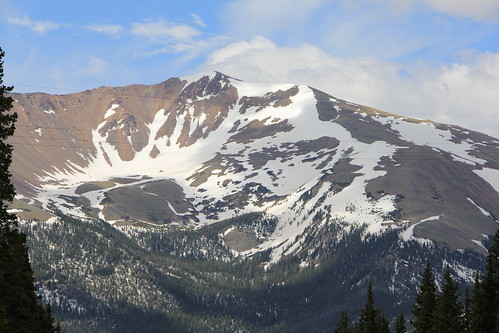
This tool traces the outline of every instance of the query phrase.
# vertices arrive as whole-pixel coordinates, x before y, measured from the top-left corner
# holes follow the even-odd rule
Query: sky
[[[458,125],[499,138],[499,0],[223,0],[201,1],[122,1],[0,0],[0,46],[4,51],[4,84],[14,86],[16,92],[43,92],[53,94],[66,94],[104,86],[122,86],[132,84],[155,84],[172,77],[179,77],[216,70],[248,82],[292,83],[312,86],[336,97],[401,115]]]

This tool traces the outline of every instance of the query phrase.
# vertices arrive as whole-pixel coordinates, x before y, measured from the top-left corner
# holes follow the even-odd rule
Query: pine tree
[[[13,200],[15,195],[14,187],[10,180],[11,175],[9,169],[12,159],[12,146],[5,142],[5,140],[14,134],[15,127],[15,123],[17,119],[17,114],[10,112],[13,104],[13,99],[9,96],[5,96],[5,94],[13,90],[13,87],[8,87],[3,84],[3,62],[4,52],[0,47],[0,231],[2,236],[11,227],[16,225],[16,215],[7,212],[7,204]],[[5,241],[2,237],[0,241]]]
[[[481,287],[480,275],[477,273],[475,277],[475,280],[472,294],[470,298],[470,306],[468,318],[468,331],[474,333],[480,333],[482,330],[481,326],[483,321],[482,318],[487,310],[484,307],[484,303],[481,301],[484,299],[482,285]]]
[[[462,319],[463,314],[462,305],[459,301],[459,296],[458,292],[459,286],[452,278],[450,272],[450,268],[446,265],[443,276],[443,283],[441,287],[441,293],[438,295],[436,305],[434,320],[434,328],[436,332],[447,333],[459,333],[464,331]]]
[[[349,325],[349,321],[348,314],[346,310],[345,310],[341,312],[337,326],[334,332],[337,333],[351,333],[352,331]]]
[[[405,317],[403,313],[402,313],[396,317],[395,324],[395,333],[406,333],[407,331],[405,320]]]
[[[465,332],[470,332],[471,324],[471,317],[472,301],[472,297],[468,288],[466,288],[465,293],[465,295],[463,305],[463,328]]]
[[[388,321],[379,309],[375,309],[374,304],[374,299],[372,290],[372,286],[373,285],[369,284],[368,289],[368,297],[367,302],[363,308],[361,309],[357,323],[356,323],[354,331],[360,333],[388,333],[389,329],[388,327],[389,325]]]
[[[411,322],[414,328],[414,332],[419,333],[427,333],[433,331],[434,319],[434,315],[436,304],[436,287],[430,263],[427,261],[419,290],[416,296],[416,302],[413,307],[414,320]]]
[[[389,322],[385,315],[383,314],[381,309],[378,309],[376,315],[376,331],[374,332],[381,333],[389,333]]]
[[[484,308],[488,309],[483,318],[483,328],[489,332],[499,332],[499,230],[497,230],[494,236],[494,244],[489,248],[486,267],[486,274],[481,284],[483,290],[484,302]]]
[[[13,90],[13,87],[6,87],[3,83],[3,62],[4,52],[0,47],[0,297],[0,332],[54,332],[53,321],[50,309],[46,309],[39,304],[34,285],[34,278],[28,255],[28,250],[26,246],[26,236],[17,229],[17,220],[14,214],[10,214],[7,209],[9,203],[14,199],[15,193],[14,187],[10,180],[11,175],[9,169],[12,159],[12,146],[4,141],[14,134],[17,114],[10,112],[13,104],[13,98],[4,95]]]
[[[478,276],[476,279],[473,294],[471,301],[470,327],[469,331],[475,333],[484,332],[499,333],[499,230],[495,232],[494,243],[489,249],[486,266],[486,273],[481,281]]]

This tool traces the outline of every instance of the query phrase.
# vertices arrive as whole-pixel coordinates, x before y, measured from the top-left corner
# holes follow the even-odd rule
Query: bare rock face
[[[287,84],[276,85],[245,83],[220,73],[192,78],[173,78],[152,86],[103,87],[71,95],[11,94],[15,100],[14,109],[19,115],[16,133],[11,142],[15,148],[12,169],[14,183],[20,196],[46,210],[58,210],[81,217],[101,218],[113,223],[168,225],[172,224],[195,225],[214,222],[246,212],[263,211],[278,218],[278,226],[269,238],[250,241],[245,233],[235,230],[225,238],[232,240],[245,238],[245,245],[234,249],[248,254],[273,247],[276,257],[301,250],[307,230],[321,228],[335,223],[344,227],[366,225],[366,232],[376,233],[391,228],[400,228],[402,239],[429,239],[453,248],[472,248],[481,252],[480,242],[484,236],[495,231],[499,216],[499,140],[458,127],[398,116],[338,99],[310,87]]]

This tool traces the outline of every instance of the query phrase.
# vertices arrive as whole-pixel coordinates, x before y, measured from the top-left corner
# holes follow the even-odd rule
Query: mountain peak
[[[15,94],[15,110],[19,115],[18,130],[14,139],[13,180],[19,193],[47,210],[56,208],[77,216],[99,218],[118,224],[195,225],[211,223],[246,212],[259,211],[278,217],[279,222],[275,232],[245,254],[275,247],[277,257],[300,249],[306,230],[319,225],[339,224],[345,227],[365,224],[368,232],[375,233],[391,228],[409,228],[405,236],[432,239],[456,248],[480,248],[474,243],[497,228],[499,197],[494,181],[499,174],[498,141],[487,136],[453,126],[402,117],[345,101],[310,87],[296,84],[269,84],[242,82],[218,71],[180,78],[172,78],[156,85],[137,85],[113,88],[102,88],[70,95]]]

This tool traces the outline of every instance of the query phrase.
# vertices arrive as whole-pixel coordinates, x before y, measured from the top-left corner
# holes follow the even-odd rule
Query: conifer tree
[[[395,333],[406,333],[407,331],[405,320],[405,317],[403,313],[402,313],[396,317],[395,324]]]
[[[459,301],[459,296],[458,292],[459,286],[452,278],[449,266],[446,265],[443,276],[443,282],[441,288],[441,292],[437,297],[434,319],[434,331],[441,333],[459,333],[464,331],[462,319],[463,314],[462,305]]]
[[[471,319],[472,299],[469,289],[467,288],[466,287],[465,294],[463,305],[463,328],[464,332],[469,332],[471,327]]]
[[[385,315],[383,314],[381,309],[377,309],[376,318],[376,331],[374,332],[381,333],[389,333],[389,322]]]
[[[484,301],[484,308],[487,310],[483,317],[483,328],[488,331],[493,332],[499,332],[499,230],[497,230],[494,236],[494,244],[489,248],[486,267],[486,274],[481,284],[483,291]]]
[[[477,273],[475,277],[475,280],[472,294],[470,298],[470,305],[469,314],[466,316],[468,320],[468,331],[474,333],[480,333],[481,329],[483,313],[487,310],[483,308],[484,305],[482,301],[484,297],[483,295],[483,291],[481,286],[480,275]]]
[[[363,333],[384,333],[389,331],[388,327],[389,325],[388,321],[379,309],[375,309],[374,304],[374,299],[372,290],[372,286],[373,285],[369,284],[368,289],[368,297],[367,302],[363,308],[360,312],[358,320],[355,326],[354,332]]]
[[[436,304],[436,287],[430,263],[427,261],[419,290],[416,296],[416,301],[413,307],[414,320],[411,322],[414,328],[414,332],[419,333],[427,333],[433,331],[434,315]]]
[[[13,99],[9,96],[5,96],[5,94],[13,90],[13,87],[8,87],[3,84],[3,62],[4,52],[0,47],[0,230],[2,236],[11,227],[16,225],[16,216],[7,211],[7,204],[13,200],[15,195],[14,187],[10,180],[11,175],[9,169],[12,159],[12,146],[5,142],[5,140],[14,134],[15,127],[15,123],[17,119],[17,114],[10,112],[13,104]]]
[[[17,114],[11,112],[14,99],[5,95],[14,89],[3,85],[3,62],[4,52],[0,47],[0,297],[0,332],[53,332],[53,319],[49,310],[41,306],[35,292],[33,272],[29,260],[26,244],[26,236],[18,230],[16,216],[8,212],[7,205],[14,199],[15,193],[14,187],[10,180],[11,175],[9,169],[12,159],[12,147],[5,140],[14,134]]]
[[[499,230],[495,232],[494,243],[489,249],[486,266],[486,273],[481,281],[477,275],[471,302],[471,311],[470,316],[469,331],[475,333],[484,332],[499,333]]]
[[[349,325],[349,321],[348,314],[346,310],[345,310],[341,312],[337,326],[334,332],[337,333],[351,333],[352,331]]]

